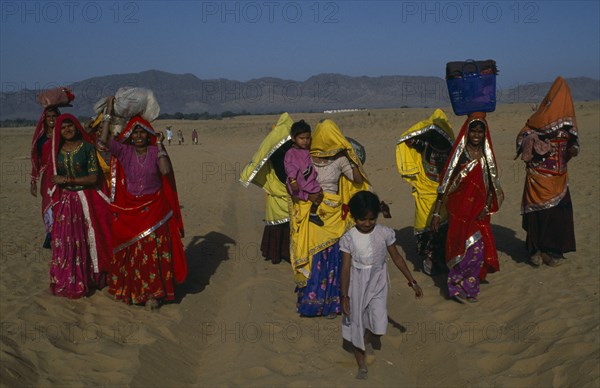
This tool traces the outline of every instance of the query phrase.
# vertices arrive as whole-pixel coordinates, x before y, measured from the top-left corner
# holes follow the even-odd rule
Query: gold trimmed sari
[[[427,230],[430,223],[430,214],[436,201],[439,182],[433,180],[428,177],[423,164],[423,158],[420,152],[416,148],[408,146],[407,141],[431,131],[435,131],[448,141],[451,146],[454,142],[454,134],[446,115],[441,109],[436,109],[430,117],[415,124],[402,134],[396,145],[396,159],[398,170],[404,180],[410,184],[413,188],[412,194],[415,201],[415,214],[414,229],[416,234]],[[445,207],[443,207],[440,213],[442,222],[447,219]]]
[[[278,178],[274,168],[271,163],[268,163],[270,157],[284,144],[290,140],[290,129],[293,121],[288,113],[283,113],[279,118],[276,124],[260,145],[252,159],[244,168],[240,176],[240,183],[246,187],[252,183],[263,189],[266,193],[265,223],[268,225],[278,225],[289,221],[288,204],[288,195],[286,187]]]
[[[337,194],[324,192],[324,198],[318,209],[318,214],[324,223],[322,227],[310,222],[308,218],[310,211],[311,203],[307,201],[295,201],[289,200],[290,226],[291,232],[291,262],[294,275],[294,280],[299,287],[304,287],[311,276],[312,259],[315,254],[335,244],[343,234],[353,226],[354,222],[348,213],[347,204],[350,199],[356,192],[370,188],[362,165],[352,146],[332,120],[327,119],[318,123],[312,134],[311,155],[324,158],[337,156],[341,151],[346,151],[348,157],[358,168],[364,179],[364,183],[357,185],[342,174],[339,181]]]

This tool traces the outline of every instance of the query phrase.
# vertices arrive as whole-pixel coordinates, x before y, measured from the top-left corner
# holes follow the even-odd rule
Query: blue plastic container
[[[496,105],[496,70],[494,61],[485,61],[477,62],[470,60],[463,62],[452,62],[447,64],[447,84],[449,95],[453,110],[456,115],[466,115],[473,112],[494,112]],[[484,70],[484,74],[480,69],[481,63],[491,63],[491,67]],[[452,71],[452,68],[456,69],[458,65],[461,69]]]

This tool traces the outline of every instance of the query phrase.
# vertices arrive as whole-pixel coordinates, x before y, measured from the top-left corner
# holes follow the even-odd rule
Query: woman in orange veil
[[[578,155],[579,151],[578,131],[572,99],[569,88],[563,78],[558,77],[534,114],[529,118],[525,126],[517,135],[517,152],[526,164],[526,175],[521,210],[523,227],[527,233],[526,246],[533,266],[539,266],[543,263],[553,267],[562,264],[563,253],[576,251],[572,203],[568,185],[567,164],[571,158]]]

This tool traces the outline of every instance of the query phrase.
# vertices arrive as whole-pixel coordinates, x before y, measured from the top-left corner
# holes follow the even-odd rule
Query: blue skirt
[[[340,295],[340,279],[342,259],[342,254],[339,248],[339,244],[337,241],[335,244],[314,255],[312,261],[311,275],[305,287],[297,288],[296,291],[298,293],[297,310],[300,315],[309,317],[322,316],[326,316],[332,314],[338,314],[341,312]]]

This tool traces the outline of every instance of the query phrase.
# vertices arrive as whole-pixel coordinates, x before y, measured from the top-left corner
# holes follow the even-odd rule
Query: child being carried
[[[305,201],[309,201],[309,195],[318,193],[322,191],[321,187],[317,179],[317,173],[313,166],[310,154],[311,138],[311,128],[303,119],[291,125],[291,137],[294,145],[286,152],[284,160],[285,171],[287,176],[286,183],[289,193],[293,196]],[[320,226],[324,225],[323,221],[317,214],[319,203],[313,202],[311,206],[309,220],[314,223]]]

